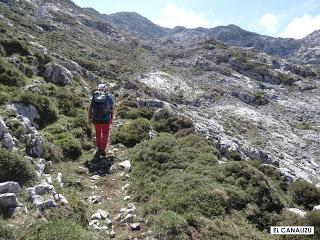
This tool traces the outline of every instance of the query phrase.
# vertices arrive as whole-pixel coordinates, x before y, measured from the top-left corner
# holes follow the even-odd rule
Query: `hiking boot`
[[[101,156],[105,157],[106,155],[106,151],[103,149],[102,148],[100,152]]]

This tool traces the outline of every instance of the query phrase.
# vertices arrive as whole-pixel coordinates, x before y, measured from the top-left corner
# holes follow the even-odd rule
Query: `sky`
[[[203,27],[210,28],[222,25],[235,24],[246,30],[275,37],[289,37],[299,39],[304,37],[315,30],[320,29],[320,0],[72,0],[78,5],[82,7],[91,7],[102,13],[109,14],[123,11],[136,12],[147,18],[153,22],[164,27],[184,26],[190,28]]]

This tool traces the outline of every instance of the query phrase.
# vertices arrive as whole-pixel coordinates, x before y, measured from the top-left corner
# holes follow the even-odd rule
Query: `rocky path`
[[[88,176],[91,182],[92,193],[87,200],[96,209],[95,213],[90,216],[89,228],[95,231],[104,231],[110,238],[121,239],[148,239],[147,234],[147,228],[145,222],[140,213],[137,204],[133,202],[128,190],[130,183],[131,162],[124,158],[126,149],[122,146],[118,148],[114,146],[109,146],[107,155],[105,158],[93,159],[85,163],[85,164],[89,171]]]

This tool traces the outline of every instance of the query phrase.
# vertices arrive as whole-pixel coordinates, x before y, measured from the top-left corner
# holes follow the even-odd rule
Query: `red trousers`
[[[109,137],[110,125],[110,123],[103,123],[101,124],[94,124],[96,132],[96,144],[99,149],[101,149],[105,150],[107,146]]]

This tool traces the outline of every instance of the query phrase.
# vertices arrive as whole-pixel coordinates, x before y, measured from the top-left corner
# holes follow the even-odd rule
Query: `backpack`
[[[96,91],[98,92],[94,92],[92,98],[92,118],[94,122],[99,123],[103,123],[109,120],[108,117],[110,118],[111,112],[111,104],[109,100],[109,96],[106,92],[102,92]]]

